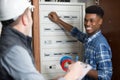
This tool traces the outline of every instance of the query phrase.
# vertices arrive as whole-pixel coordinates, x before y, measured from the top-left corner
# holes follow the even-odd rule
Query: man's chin
[[[87,30],[86,29],[86,33],[91,34],[92,32],[93,31]]]
[[[90,32],[86,31],[86,33],[90,36],[94,33],[90,31],[88,31]]]

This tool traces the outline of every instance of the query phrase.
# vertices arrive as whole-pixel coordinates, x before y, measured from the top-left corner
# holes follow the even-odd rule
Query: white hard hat
[[[31,3],[27,0],[0,0],[0,21],[4,21],[7,20],[12,19],[19,16],[24,12],[27,7],[31,6]]]

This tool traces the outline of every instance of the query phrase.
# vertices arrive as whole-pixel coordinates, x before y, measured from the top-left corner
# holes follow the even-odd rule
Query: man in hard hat
[[[87,7],[85,11],[86,11],[86,13],[85,17],[84,22],[86,33],[81,32],[81,31],[77,29],[79,28],[74,27],[71,25],[65,22],[59,18],[56,12],[52,12],[48,15],[50,19],[51,20],[62,27],[63,28],[71,33],[71,35],[75,37],[84,44],[84,56],[83,61],[86,63],[91,65],[93,69],[89,71],[85,78],[83,79],[86,80],[111,80],[112,74],[112,64],[111,60],[112,56],[111,50],[108,43],[107,42],[107,41],[103,35],[102,34],[100,29],[103,21],[103,18],[104,12],[102,8],[96,5],[92,5],[92,6]]]
[[[3,26],[2,29],[2,31],[0,39],[0,80],[44,80],[44,77],[37,71],[35,67],[34,62],[33,56],[31,48],[31,37],[28,36],[32,26],[32,20],[30,8],[32,7],[28,0],[0,0],[0,20]],[[82,73],[86,66],[82,66],[78,64],[82,64],[80,62],[76,62],[76,63],[71,64],[69,68],[68,69],[68,73],[63,77],[59,78],[59,80],[75,80],[80,77],[81,79],[84,75],[80,73]],[[90,69],[91,68],[87,69],[86,73],[90,70]]]

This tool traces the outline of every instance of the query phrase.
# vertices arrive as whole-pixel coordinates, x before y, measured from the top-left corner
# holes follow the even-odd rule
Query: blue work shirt
[[[89,36],[86,34],[80,31],[75,27],[74,27],[71,32],[71,35],[75,37],[80,41],[83,43],[84,47],[84,56],[83,61],[86,63],[91,65],[93,69],[93,70],[97,70],[98,72],[98,80],[111,80],[112,74],[112,64],[111,60],[112,56],[111,50],[108,43],[107,42],[107,41],[103,35],[102,35],[101,31],[96,32],[94,35],[90,36]],[[82,80],[95,80],[90,77],[86,75],[86,77]]]

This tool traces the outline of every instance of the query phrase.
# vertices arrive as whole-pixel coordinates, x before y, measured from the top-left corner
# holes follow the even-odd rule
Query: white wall
[[[82,2],[86,3],[86,6],[89,6],[94,4],[95,2],[95,0],[78,0],[78,2]]]

